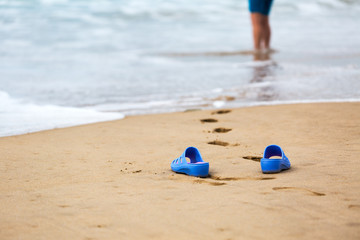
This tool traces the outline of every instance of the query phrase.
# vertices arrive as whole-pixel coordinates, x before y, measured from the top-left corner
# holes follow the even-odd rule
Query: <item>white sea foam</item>
[[[360,102],[360,98],[350,98],[346,99],[329,99],[305,100],[299,100],[293,101],[289,100],[285,101],[270,101],[272,102],[265,101],[261,101],[243,104],[241,105],[236,105],[237,107],[241,106],[242,107],[246,107],[265,106],[284,105],[297,104],[301,104],[320,103],[356,103]],[[232,107],[232,105],[227,106],[230,107]]]
[[[118,113],[103,113],[88,109],[83,109],[50,105],[38,105],[11,98],[7,93],[0,91],[0,136],[5,136],[22,134],[49,129],[66,127],[97,122],[119,119],[123,118],[125,115]]]

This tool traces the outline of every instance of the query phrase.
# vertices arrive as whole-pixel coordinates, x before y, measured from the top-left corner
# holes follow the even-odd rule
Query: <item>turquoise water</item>
[[[292,102],[331,101],[358,101],[360,97],[360,35],[356,30],[360,24],[360,1],[320,0],[309,0],[297,1],[275,0],[271,15],[273,33],[272,46],[278,51],[266,61],[255,62],[252,55],[242,53],[252,49],[251,29],[247,1],[229,0],[156,1],[134,0],[67,0],[0,0],[0,136],[12,135],[41,130],[121,118],[126,115],[179,111],[195,108],[200,109],[233,107]]]

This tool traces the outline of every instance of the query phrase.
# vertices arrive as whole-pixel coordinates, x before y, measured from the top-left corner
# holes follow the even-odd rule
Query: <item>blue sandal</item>
[[[202,177],[207,177],[209,173],[209,164],[208,162],[204,162],[202,158],[198,149],[194,147],[188,147],[180,157],[172,161],[171,166],[172,171],[176,172],[177,173],[183,173],[191,176]],[[190,158],[190,163],[187,162],[186,158]]]
[[[274,145],[270,145],[265,148],[264,155],[260,162],[261,164],[261,168],[263,173],[275,173],[280,172],[280,171],[289,169],[291,165],[289,160],[284,153],[280,146]],[[269,159],[274,156],[277,156],[281,158],[275,158]]]

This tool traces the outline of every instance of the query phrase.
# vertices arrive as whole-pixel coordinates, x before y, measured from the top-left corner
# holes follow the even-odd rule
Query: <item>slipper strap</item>
[[[180,156],[180,157],[172,161],[174,162],[171,163],[176,164],[182,164],[187,163],[186,159],[182,156]]]

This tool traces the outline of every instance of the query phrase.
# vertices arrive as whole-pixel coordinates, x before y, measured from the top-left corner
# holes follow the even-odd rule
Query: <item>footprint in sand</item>
[[[347,226],[352,227],[357,227],[357,229],[360,225],[360,223],[356,222],[350,222],[346,224]]]
[[[105,228],[108,226],[104,224],[96,224],[94,225],[90,225],[90,227],[95,228]]]
[[[260,162],[262,157],[254,156],[244,156],[243,159],[250,160],[258,162]]]
[[[232,130],[233,129],[220,127],[219,128],[215,128],[213,131],[213,132],[220,133],[226,133]]]
[[[224,146],[228,146],[229,144],[229,143],[217,140],[213,141],[208,142],[208,144],[215,145]]]
[[[193,183],[196,184],[201,184],[205,183],[210,185],[217,186],[226,185],[226,183],[220,182],[213,182],[200,179],[196,179],[198,180],[194,180]]]
[[[350,205],[347,207],[350,209],[355,209],[360,210],[360,205],[354,204]]]
[[[211,115],[218,114],[226,114],[231,112],[231,110],[219,110],[211,113],[213,114]]]
[[[277,179],[274,177],[226,177],[214,176],[210,176],[211,179],[219,181],[251,181],[256,180],[254,181],[261,180],[270,180]]]
[[[62,205],[58,205],[58,207],[63,208],[67,208],[71,206],[69,205],[64,205],[66,204]]]
[[[208,178],[204,179],[196,179],[191,182],[194,184],[207,184],[215,186],[219,186],[226,185],[228,181],[255,181],[270,180],[277,179],[274,177],[227,177],[215,176],[209,175]]]
[[[224,232],[228,230],[229,229],[223,228],[218,228],[216,229],[220,232]]]
[[[192,182],[195,184],[202,184],[204,183],[209,184],[215,186],[219,186],[226,185],[226,183],[222,181],[245,181],[268,180],[277,179],[273,177],[223,177],[213,176],[209,176],[210,180],[211,179],[216,181],[210,181],[202,179],[197,179]]]
[[[273,187],[275,188],[271,188],[275,191],[295,191],[302,192],[315,196],[325,196],[326,194],[313,191],[305,188],[291,187]]]
[[[208,119],[201,119],[200,121],[203,123],[211,123],[218,122],[218,120],[216,119],[210,118],[206,118]]]

